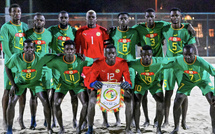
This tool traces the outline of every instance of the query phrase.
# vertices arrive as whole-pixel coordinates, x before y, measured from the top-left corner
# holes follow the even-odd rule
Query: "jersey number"
[[[151,46],[155,46],[155,39],[154,38],[150,38],[151,44]]]
[[[93,40],[93,36],[91,36],[91,43],[94,44]]]
[[[31,78],[31,73],[26,73],[26,78],[29,78],[27,79]]]
[[[177,49],[177,42],[172,42],[172,45],[173,49],[171,50],[176,51]]]
[[[142,87],[141,85],[135,85],[135,90],[139,92],[141,91]]]
[[[113,79],[114,75],[114,73],[107,73],[107,79],[108,81]]]
[[[38,44],[37,49],[36,51],[39,52],[40,51],[42,47],[39,45]]]
[[[74,76],[75,75],[68,75],[70,76],[70,80],[73,81],[75,81]]]
[[[127,52],[127,44],[123,44],[123,52]]]
[[[145,76],[145,80],[149,82],[153,81],[151,80],[153,79],[149,76]]]
[[[19,43],[22,47],[23,45],[23,38],[20,38]]]

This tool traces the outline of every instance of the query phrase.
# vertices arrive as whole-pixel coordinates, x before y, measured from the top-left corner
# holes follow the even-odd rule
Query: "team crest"
[[[118,73],[121,71],[118,69],[116,69],[115,72]]]
[[[104,93],[104,98],[108,101],[112,101],[116,100],[117,96],[118,95],[116,90],[112,88],[108,88],[110,89],[106,89]]]
[[[99,32],[97,32],[96,35],[99,36],[102,34]]]

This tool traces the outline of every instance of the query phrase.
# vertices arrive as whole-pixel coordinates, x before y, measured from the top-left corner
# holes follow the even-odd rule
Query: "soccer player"
[[[3,51],[5,54],[5,58],[4,62],[6,63],[9,58],[15,53],[18,53],[23,51],[23,41],[25,40],[24,33],[28,28],[28,25],[25,23],[21,22],[21,7],[17,4],[12,4],[9,8],[9,14],[11,18],[11,20],[3,25],[2,24],[1,31],[1,35],[3,39],[2,42]],[[9,95],[9,91],[11,87],[11,84],[7,76],[6,71],[4,71],[4,93],[2,99],[3,117],[3,126],[6,130],[7,119],[6,121],[6,110],[8,105]],[[25,127],[23,123],[23,119],[19,119],[19,124],[20,122],[21,129],[24,129]],[[22,109],[23,105],[20,104],[20,109]],[[12,72],[16,72],[16,70],[12,69]],[[19,100],[22,101],[22,99]]]
[[[104,40],[108,40],[109,39],[109,35],[107,34],[107,30],[103,27],[96,24],[97,22],[96,12],[92,10],[89,10],[86,14],[86,21],[87,25],[80,28],[76,33],[75,41],[77,45],[76,46],[76,50],[82,54],[83,54],[88,57],[93,58],[99,58],[104,57]]]
[[[95,107],[97,94],[97,90],[101,88],[102,88],[102,84],[100,81],[118,82],[122,82],[121,85],[121,88],[125,90],[125,99],[126,108],[125,112],[126,116],[126,133],[129,133],[130,131],[131,118],[133,114],[131,98],[132,98],[131,92],[129,89],[131,88],[131,84],[129,71],[127,63],[125,60],[115,56],[117,55],[116,51],[116,48],[112,45],[108,45],[105,49],[105,57],[98,60],[93,64],[91,68],[92,70],[90,75],[89,84],[90,82],[90,87],[93,88],[89,96],[88,116],[88,129],[87,134],[92,134],[93,132],[93,125],[95,113]],[[123,77],[124,75],[125,80],[126,81],[122,83]]]
[[[134,102],[134,114],[135,122],[137,133],[141,133],[139,125],[140,113],[140,105],[141,103],[146,90],[149,90],[156,101],[157,102],[157,106],[156,115],[158,123],[157,128],[157,134],[161,134],[161,128],[163,117],[163,106],[164,100],[161,82],[161,79],[158,77],[154,77],[157,75],[162,75],[162,72],[156,74],[158,69],[161,67],[163,61],[162,57],[152,57],[152,55],[153,55],[151,46],[147,45],[144,45],[140,51],[140,53],[141,59],[139,59],[129,62],[129,67],[131,67],[137,74],[135,80]]]
[[[175,57],[176,58],[172,61],[165,64],[163,64],[163,69],[169,68],[173,68],[178,71],[176,72],[175,72],[178,77],[182,77],[181,81],[179,83],[173,109],[175,129],[170,133],[172,134],[176,134],[179,130],[179,122],[182,110],[182,105],[185,100],[186,102],[187,96],[189,96],[191,91],[193,87],[198,86],[201,90],[203,95],[205,95],[210,105],[210,113],[212,124],[212,132],[215,133],[215,115],[214,117],[215,110],[214,103],[214,99],[212,100],[214,92],[214,88],[210,79],[209,75],[215,76],[215,68],[210,64],[200,57],[195,55],[195,47],[192,45],[185,45],[183,49],[183,55]]]
[[[34,40],[34,41],[36,45],[36,53],[41,57],[43,57],[45,54],[49,53],[49,47],[52,40],[52,36],[50,32],[46,29],[44,28],[45,24],[45,17],[40,13],[36,13],[34,17],[34,28],[30,29],[27,31],[26,32],[26,39],[29,39]],[[51,69],[50,69],[45,66],[44,68],[43,66],[43,72],[41,76],[41,77],[43,84],[47,90],[50,90],[52,87],[52,74]],[[30,101],[31,109],[31,124],[30,129],[35,129],[36,125],[36,114],[37,100],[36,96],[33,95],[31,91],[31,97]],[[27,94],[23,94],[24,97]]]
[[[52,57],[43,58],[43,59],[35,53],[35,43],[31,40],[25,40],[23,44],[23,47],[24,53],[17,53],[12,55],[10,59],[6,62],[5,67],[8,76],[11,82],[12,86],[10,90],[10,95],[7,110],[7,134],[12,134],[12,129],[13,121],[15,113],[15,107],[16,103],[20,96],[21,95],[22,95],[26,88],[30,88],[32,91],[34,95],[38,96],[42,103],[44,107],[44,112],[45,118],[47,122],[47,129],[49,133],[52,133],[51,124],[51,112],[47,93],[45,87],[44,87],[42,82],[40,79],[42,73],[42,69],[43,65],[47,63],[48,61],[52,59]],[[13,76],[11,68],[12,70],[13,66],[17,68],[17,72],[15,76]]]
[[[60,107],[63,100],[65,96],[68,91],[70,92],[70,95],[74,94],[78,95],[79,98],[83,106],[81,112],[79,123],[77,129],[76,129],[78,134],[80,133],[81,127],[83,122],[86,118],[87,113],[88,101],[87,91],[85,89],[83,84],[83,80],[81,76],[82,72],[84,66],[88,66],[92,64],[93,63],[93,59],[91,58],[85,57],[85,61],[81,61],[83,60],[74,53],[76,53],[75,44],[72,40],[66,40],[64,44],[64,56],[57,57],[53,59],[53,60],[46,64],[49,68],[58,70],[59,71],[61,75],[56,89],[54,95],[54,112],[60,127],[60,132],[58,133],[64,133],[64,129],[62,117],[62,112]]]
[[[181,10],[177,8],[172,8],[170,12],[171,24],[172,25],[165,26],[162,30],[162,32],[166,41],[167,49],[166,53],[166,57],[173,57],[177,56],[182,55],[183,49],[182,51],[183,47],[184,46],[188,44],[194,44],[196,43],[195,39],[196,38],[191,35],[190,35],[188,30],[187,29],[188,25],[184,24],[181,23]],[[176,80],[176,77],[173,69],[165,69],[164,72],[164,78],[165,98],[165,119],[163,127],[169,124],[168,118],[169,116],[169,111],[171,100],[171,98],[175,84]],[[186,124],[186,116],[188,105],[188,99],[186,98],[182,105],[182,125],[183,129],[188,129],[188,127]]]
[[[68,24],[69,20],[69,16],[68,12],[64,11],[61,11],[58,16],[58,18],[59,24],[57,25],[52,26],[48,28],[52,35],[52,42],[50,48],[52,49],[52,53],[63,53],[64,51],[64,46],[63,46],[65,41],[68,40],[73,40],[74,42],[75,37],[76,29],[72,27]],[[71,104],[72,102],[73,114],[73,127],[76,128],[77,124],[76,116],[77,114],[78,103],[78,99],[76,95],[71,95],[72,97]],[[53,89],[56,89],[56,87],[59,81],[60,75],[60,73],[56,70],[52,70],[53,80],[54,78],[53,85],[54,83]],[[50,97],[50,101],[53,102],[53,98],[54,92],[53,90]],[[52,127],[56,126],[54,120]],[[71,92],[69,93],[74,93],[72,92]],[[52,107],[52,102],[51,105]]]

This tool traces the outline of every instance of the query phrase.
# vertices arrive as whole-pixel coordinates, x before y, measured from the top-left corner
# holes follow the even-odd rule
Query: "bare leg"
[[[141,115],[140,108],[141,102],[144,102],[142,100],[143,96],[140,94],[134,94],[134,103],[135,101],[134,106],[134,118],[136,127],[136,131],[137,133],[141,133],[139,125],[140,115]]]
[[[148,93],[148,90],[147,90],[142,98],[142,106],[145,118],[145,121],[143,125],[145,127],[149,126],[150,122],[148,115],[148,101],[147,97]]]
[[[7,110],[9,98],[9,91],[11,90],[6,90],[5,88],[4,93],[2,98],[2,102],[3,116],[3,127],[6,131],[7,127]]]
[[[181,125],[184,130],[188,129],[189,128],[186,123],[186,118],[188,107],[188,98],[187,95],[182,104],[182,120]]]
[[[102,112],[103,118],[103,127],[109,128],[108,127],[110,126],[107,119],[107,113],[106,112]]]
[[[205,96],[210,105],[210,113],[211,121],[212,123],[211,122],[212,126],[212,134],[215,134],[215,108],[212,104],[212,98],[213,94],[214,93],[210,92],[205,95]]]
[[[124,99],[126,107],[125,109],[126,121],[126,126],[125,131],[126,129],[126,134],[128,133],[128,134],[132,133],[131,130],[130,126],[131,124],[133,112],[133,107],[132,96],[130,95],[132,95],[130,91],[125,91]]]
[[[36,123],[36,114],[38,102],[37,101],[37,96],[33,95],[33,93],[30,89],[31,96],[30,100],[30,104],[31,118],[31,124],[30,129],[34,130],[37,124]]]
[[[88,103],[88,99],[89,101],[87,91],[85,91],[80,93],[79,92],[78,96],[82,104],[81,114],[80,117],[78,126],[76,130],[76,133],[79,134],[81,133],[81,128],[83,123],[86,119],[87,115]]]
[[[54,113],[57,119],[58,123],[60,127],[60,129],[59,134],[63,134],[64,133],[64,129],[62,117],[62,112],[60,106],[62,102],[65,95],[64,94],[59,92],[55,92],[54,97]]]
[[[53,122],[51,127],[54,128],[52,127],[56,127],[56,122],[54,112],[53,108],[54,110],[53,106],[54,108],[54,97],[55,89],[51,89],[51,94],[49,100],[49,104],[50,102],[52,116]]]
[[[69,90],[71,91],[69,92],[71,97],[71,101],[73,114],[73,128],[76,128],[77,126],[77,118],[76,120],[77,116],[78,102],[77,94],[76,96],[75,93],[73,90]]]
[[[24,124],[23,119],[24,112],[26,101],[26,96],[27,88],[26,88],[22,95],[19,97],[19,117],[18,118],[19,124],[21,128],[21,129],[25,129],[26,128]]]
[[[116,124],[115,122],[114,126],[119,126],[121,122],[120,118],[119,117],[119,111],[114,113],[116,120]]]
[[[163,127],[167,127],[165,126],[169,125],[169,119],[168,121],[169,115],[169,111],[171,103],[171,97],[173,93],[173,90],[166,90],[165,95],[165,104],[164,105],[165,109],[164,107],[165,113],[165,118],[164,122]]]

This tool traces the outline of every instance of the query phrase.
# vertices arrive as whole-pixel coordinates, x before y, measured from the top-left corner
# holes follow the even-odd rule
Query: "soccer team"
[[[61,104],[68,91],[70,93],[73,112],[73,127],[76,128],[76,133],[81,133],[81,130],[88,127],[87,134],[92,134],[94,121],[97,90],[102,88],[103,81],[114,82],[121,82],[120,86],[125,92],[124,96],[126,123],[125,133],[132,133],[131,128],[131,124],[135,125],[137,133],[141,133],[139,124],[140,118],[140,106],[142,102],[145,119],[144,127],[148,126],[150,122],[148,115],[147,100],[148,89],[152,95],[156,102],[156,116],[154,120],[154,125],[157,129],[156,134],[162,134],[161,128],[164,116],[164,127],[168,125],[169,110],[175,82],[177,82],[178,86],[173,110],[175,127],[171,134],[178,133],[180,117],[182,114],[182,120],[181,124],[184,129],[188,129],[186,122],[186,116],[188,105],[188,101],[187,97],[194,86],[198,86],[206,97],[210,105],[210,114],[212,123],[212,132],[215,133],[215,105],[214,88],[209,77],[210,75],[215,76],[215,68],[198,55],[198,51],[196,47],[195,33],[191,25],[187,23],[181,23],[181,10],[177,8],[171,8],[170,13],[171,23],[163,21],[155,21],[155,11],[151,8],[147,9],[145,13],[145,22],[140,23],[132,27],[129,27],[129,13],[119,13],[117,17],[119,25],[117,27],[113,26],[107,30],[104,27],[97,25],[96,11],[90,10],[86,13],[86,25],[77,30],[69,25],[69,14],[65,11],[61,11],[58,16],[59,24],[45,29],[45,19],[44,15],[40,13],[36,13],[34,17],[34,27],[29,30],[27,24],[21,22],[21,7],[17,4],[12,4],[9,9],[11,20],[3,25],[0,32],[1,36],[0,40],[3,46],[3,51],[5,55],[4,86],[4,93],[2,98],[3,118],[3,126],[8,134],[12,134],[12,129],[16,103],[19,99],[19,122],[21,129],[25,129],[23,117],[26,100],[26,93],[28,88],[31,93],[30,103],[31,117],[31,122],[30,129],[35,129],[36,125],[36,120],[37,98],[41,100],[44,110],[45,121],[43,125],[47,127],[48,133],[53,133],[52,127],[56,127],[56,120],[60,127],[59,134],[65,133],[62,116]],[[82,105],[79,122],[77,125],[77,119],[78,97]],[[104,126],[109,127],[107,113],[103,112]],[[141,59],[136,59],[136,45],[141,46],[140,55]],[[120,124],[119,112],[115,112],[116,122],[115,127]],[[164,58],[163,45],[168,47]],[[163,93],[163,84],[165,91],[165,97]],[[51,126],[51,118],[53,119]]]

